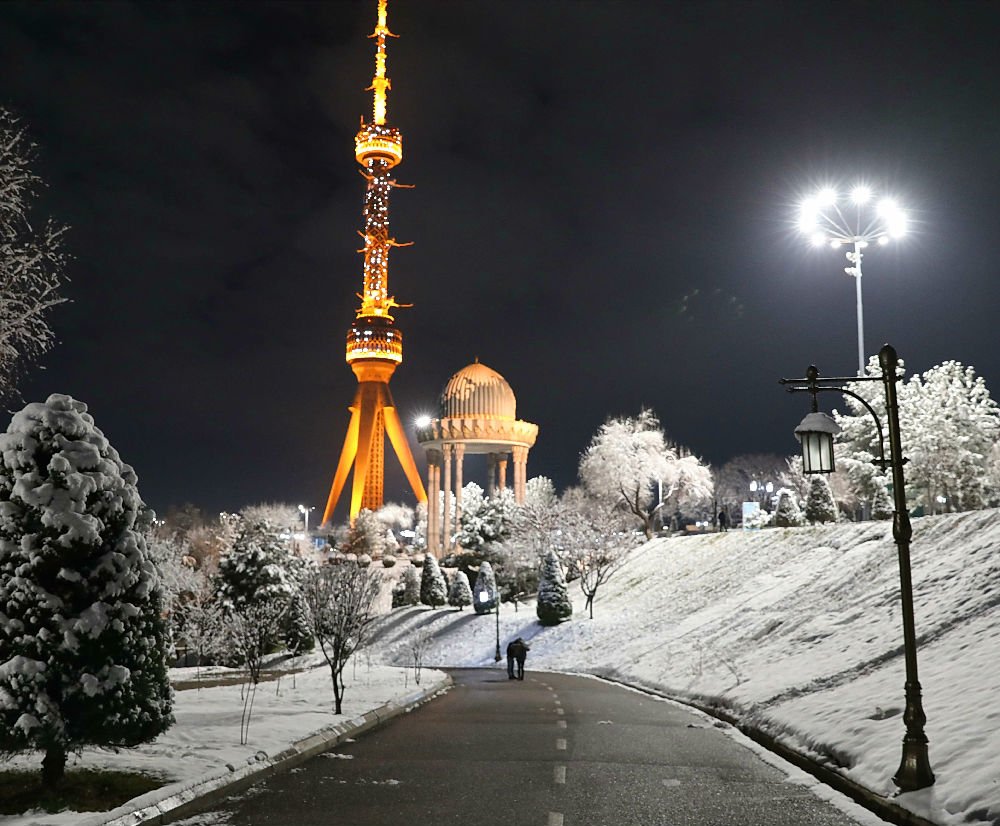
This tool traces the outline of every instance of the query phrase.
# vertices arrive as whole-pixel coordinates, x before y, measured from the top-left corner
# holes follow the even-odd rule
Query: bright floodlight
[[[431,417],[428,415],[421,415],[416,418],[414,422],[416,427],[421,428],[427,427],[431,421]]]
[[[853,188],[851,192],[851,199],[853,203],[859,206],[865,205],[871,199],[871,190],[868,186],[862,185],[858,185]]]
[[[828,187],[821,189],[817,196],[816,201],[820,207],[829,207],[835,205],[837,200],[837,193],[832,187]]]
[[[799,228],[817,248],[827,244],[833,249],[847,248],[846,255],[849,264],[844,271],[856,279],[858,332],[859,375],[864,375],[865,363],[863,336],[863,317],[861,285],[863,252],[874,242],[882,246],[905,235],[908,228],[907,214],[894,199],[883,195],[877,198],[873,188],[863,183],[858,183],[849,189],[848,197],[842,199],[834,187],[824,187],[801,204],[799,219]]]

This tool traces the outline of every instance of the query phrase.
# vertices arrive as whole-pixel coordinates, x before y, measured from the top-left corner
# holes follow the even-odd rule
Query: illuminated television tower
[[[362,508],[376,510],[383,505],[384,442],[386,433],[419,502],[426,502],[426,495],[389,389],[389,381],[397,365],[402,362],[402,335],[393,323],[392,308],[401,306],[388,293],[388,257],[391,246],[402,246],[389,236],[389,193],[396,184],[389,171],[402,160],[402,137],[399,130],[386,124],[386,94],[392,85],[386,74],[386,38],[393,36],[386,24],[387,0],[379,0],[377,25],[371,37],[376,41],[375,72],[370,89],[374,94],[373,121],[367,125],[363,118],[355,142],[355,157],[367,182],[363,214],[364,220],[364,268],[361,304],[347,337],[346,360],[359,382],[350,410],[350,422],[323,516],[323,524],[330,521],[352,466],[354,470],[351,493],[350,517],[352,522]]]

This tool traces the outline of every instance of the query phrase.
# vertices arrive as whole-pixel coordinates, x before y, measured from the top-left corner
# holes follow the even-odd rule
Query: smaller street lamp
[[[309,525],[308,527],[309,517],[309,512],[315,509],[315,507],[307,507],[299,503],[298,507],[298,511],[303,515],[304,521],[304,532],[308,539]]]
[[[804,474],[834,472],[833,436],[840,429],[829,416],[818,411],[816,395],[820,392],[837,392],[856,398],[869,412],[875,421],[879,438],[879,458],[873,463],[892,471],[894,506],[893,534],[897,547],[900,578],[906,676],[904,722],[906,730],[903,740],[902,759],[893,781],[904,793],[933,785],[935,778],[928,758],[928,740],[924,731],[926,716],[922,707],[921,688],[918,677],[909,548],[912,530],[907,509],[904,474],[896,389],[898,356],[894,348],[887,344],[878,352],[882,376],[820,378],[817,367],[810,366],[804,379],[780,379],[790,392],[809,392],[812,397],[812,410],[794,431],[801,443]],[[886,460],[881,419],[866,400],[845,386],[856,381],[882,381],[884,391],[888,424],[890,456]]]

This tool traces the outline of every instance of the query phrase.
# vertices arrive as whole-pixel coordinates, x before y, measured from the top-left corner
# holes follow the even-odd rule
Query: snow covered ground
[[[629,562],[596,597],[594,620],[587,619],[578,597],[574,619],[555,628],[540,628],[531,609],[501,609],[501,641],[520,635],[531,641],[528,668],[566,670],[604,675],[725,708],[798,750],[841,770],[846,776],[879,794],[890,795],[901,754],[904,672],[897,555],[888,521],[830,526],[728,533],[655,540],[634,551]],[[919,663],[931,763],[938,781],[932,788],[895,797],[899,804],[939,824],[1000,823],[1000,716],[995,671],[1000,662],[1000,510],[916,518],[911,551]],[[432,630],[437,637],[425,661],[443,666],[492,664],[495,648],[495,618],[439,609],[411,608],[388,617],[383,647],[389,651],[417,626]]]
[[[880,794],[890,795],[901,752],[904,672],[896,552],[888,522],[742,532],[656,540],[636,550],[625,567],[597,595],[594,620],[586,619],[575,582],[570,584],[577,610],[572,620],[552,629],[538,626],[531,605],[501,608],[500,632],[502,643],[520,634],[531,642],[528,669],[554,669],[599,674],[723,707],[796,748],[842,768],[842,773]],[[1000,655],[1000,510],[914,519],[912,560],[919,663],[935,787],[898,796],[897,803],[939,824],[1000,824],[1000,714],[994,674]],[[260,686],[248,746],[238,746],[240,703],[238,687],[179,692],[176,726],[153,744],[120,754],[87,751],[80,764],[145,770],[169,776],[179,787],[248,761],[259,750],[272,754],[333,721],[328,673],[321,669],[282,680],[278,697],[274,682]],[[413,630],[426,629],[435,635],[424,663],[442,666],[492,666],[496,641],[495,616],[421,607],[397,610],[382,620],[382,638],[370,659],[405,662],[404,644]],[[351,717],[414,689],[412,672],[371,665],[364,656],[349,670],[344,717]],[[0,826],[79,824],[83,815],[65,813],[51,816],[0,817]],[[424,686],[437,675],[424,669]]]
[[[169,790],[177,791],[209,778],[229,776],[231,767],[240,768],[256,761],[260,751],[271,757],[316,731],[333,724],[346,722],[391,700],[400,699],[444,676],[439,672],[423,669],[420,687],[414,684],[412,671],[371,664],[363,654],[345,672],[346,687],[342,715],[333,715],[333,697],[328,667],[316,656],[282,664],[288,667],[314,665],[318,667],[276,681],[260,683],[255,699],[247,745],[238,744],[242,703],[239,685],[177,691],[175,707],[176,724],[151,744],[118,752],[89,750],[69,761],[68,768],[96,768],[145,772],[169,779],[168,787],[136,799],[137,805],[149,805]],[[77,826],[101,821],[94,813],[63,812],[56,814],[35,812],[14,816],[0,816],[1,826]],[[0,764],[0,770],[13,767],[39,770],[41,755],[33,755]],[[176,680],[193,677],[196,669],[173,669],[171,677]],[[215,669],[215,673],[224,674],[227,669]]]

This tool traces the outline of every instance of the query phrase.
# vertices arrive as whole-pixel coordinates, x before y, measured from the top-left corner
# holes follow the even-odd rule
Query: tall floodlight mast
[[[858,355],[858,376],[865,376],[866,358],[864,340],[864,325],[862,291],[862,259],[871,242],[883,246],[907,234],[907,214],[893,199],[885,197],[877,198],[869,185],[859,183],[852,188],[847,199],[841,199],[837,191],[831,187],[825,188],[802,204],[799,224],[801,231],[809,236],[814,246],[830,245],[833,249],[846,249],[846,259],[850,265],[843,270],[855,279],[856,291],[857,341]]]
[[[386,74],[386,37],[394,37],[387,27],[387,0],[379,0],[377,24],[371,37],[376,40],[375,73],[369,88],[374,98],[372,123],[366,124],[363,117],[355,142],[355,157],[367,182],[363,214],[364,266],[361,304],[347,337],[346,359],[359,383],[350,409],[350,422],[323,516],[324,525],[331,519],[352,467],[354,471],[351,490],[350,517],[352,521],[361,509],[377,510],[383,503],[384,440],[387,435],[418,501],[426,502],[426,495],[389,389],[389,380],[402,360],[402,337],[389,311],[400,306],[388,292],[388,260],[390,248],[400,245],[389,234],[389,194],[396,183],[389,173],[402,159],[402,137],[399,130],[386,124],[388,91],[392,85]]]

